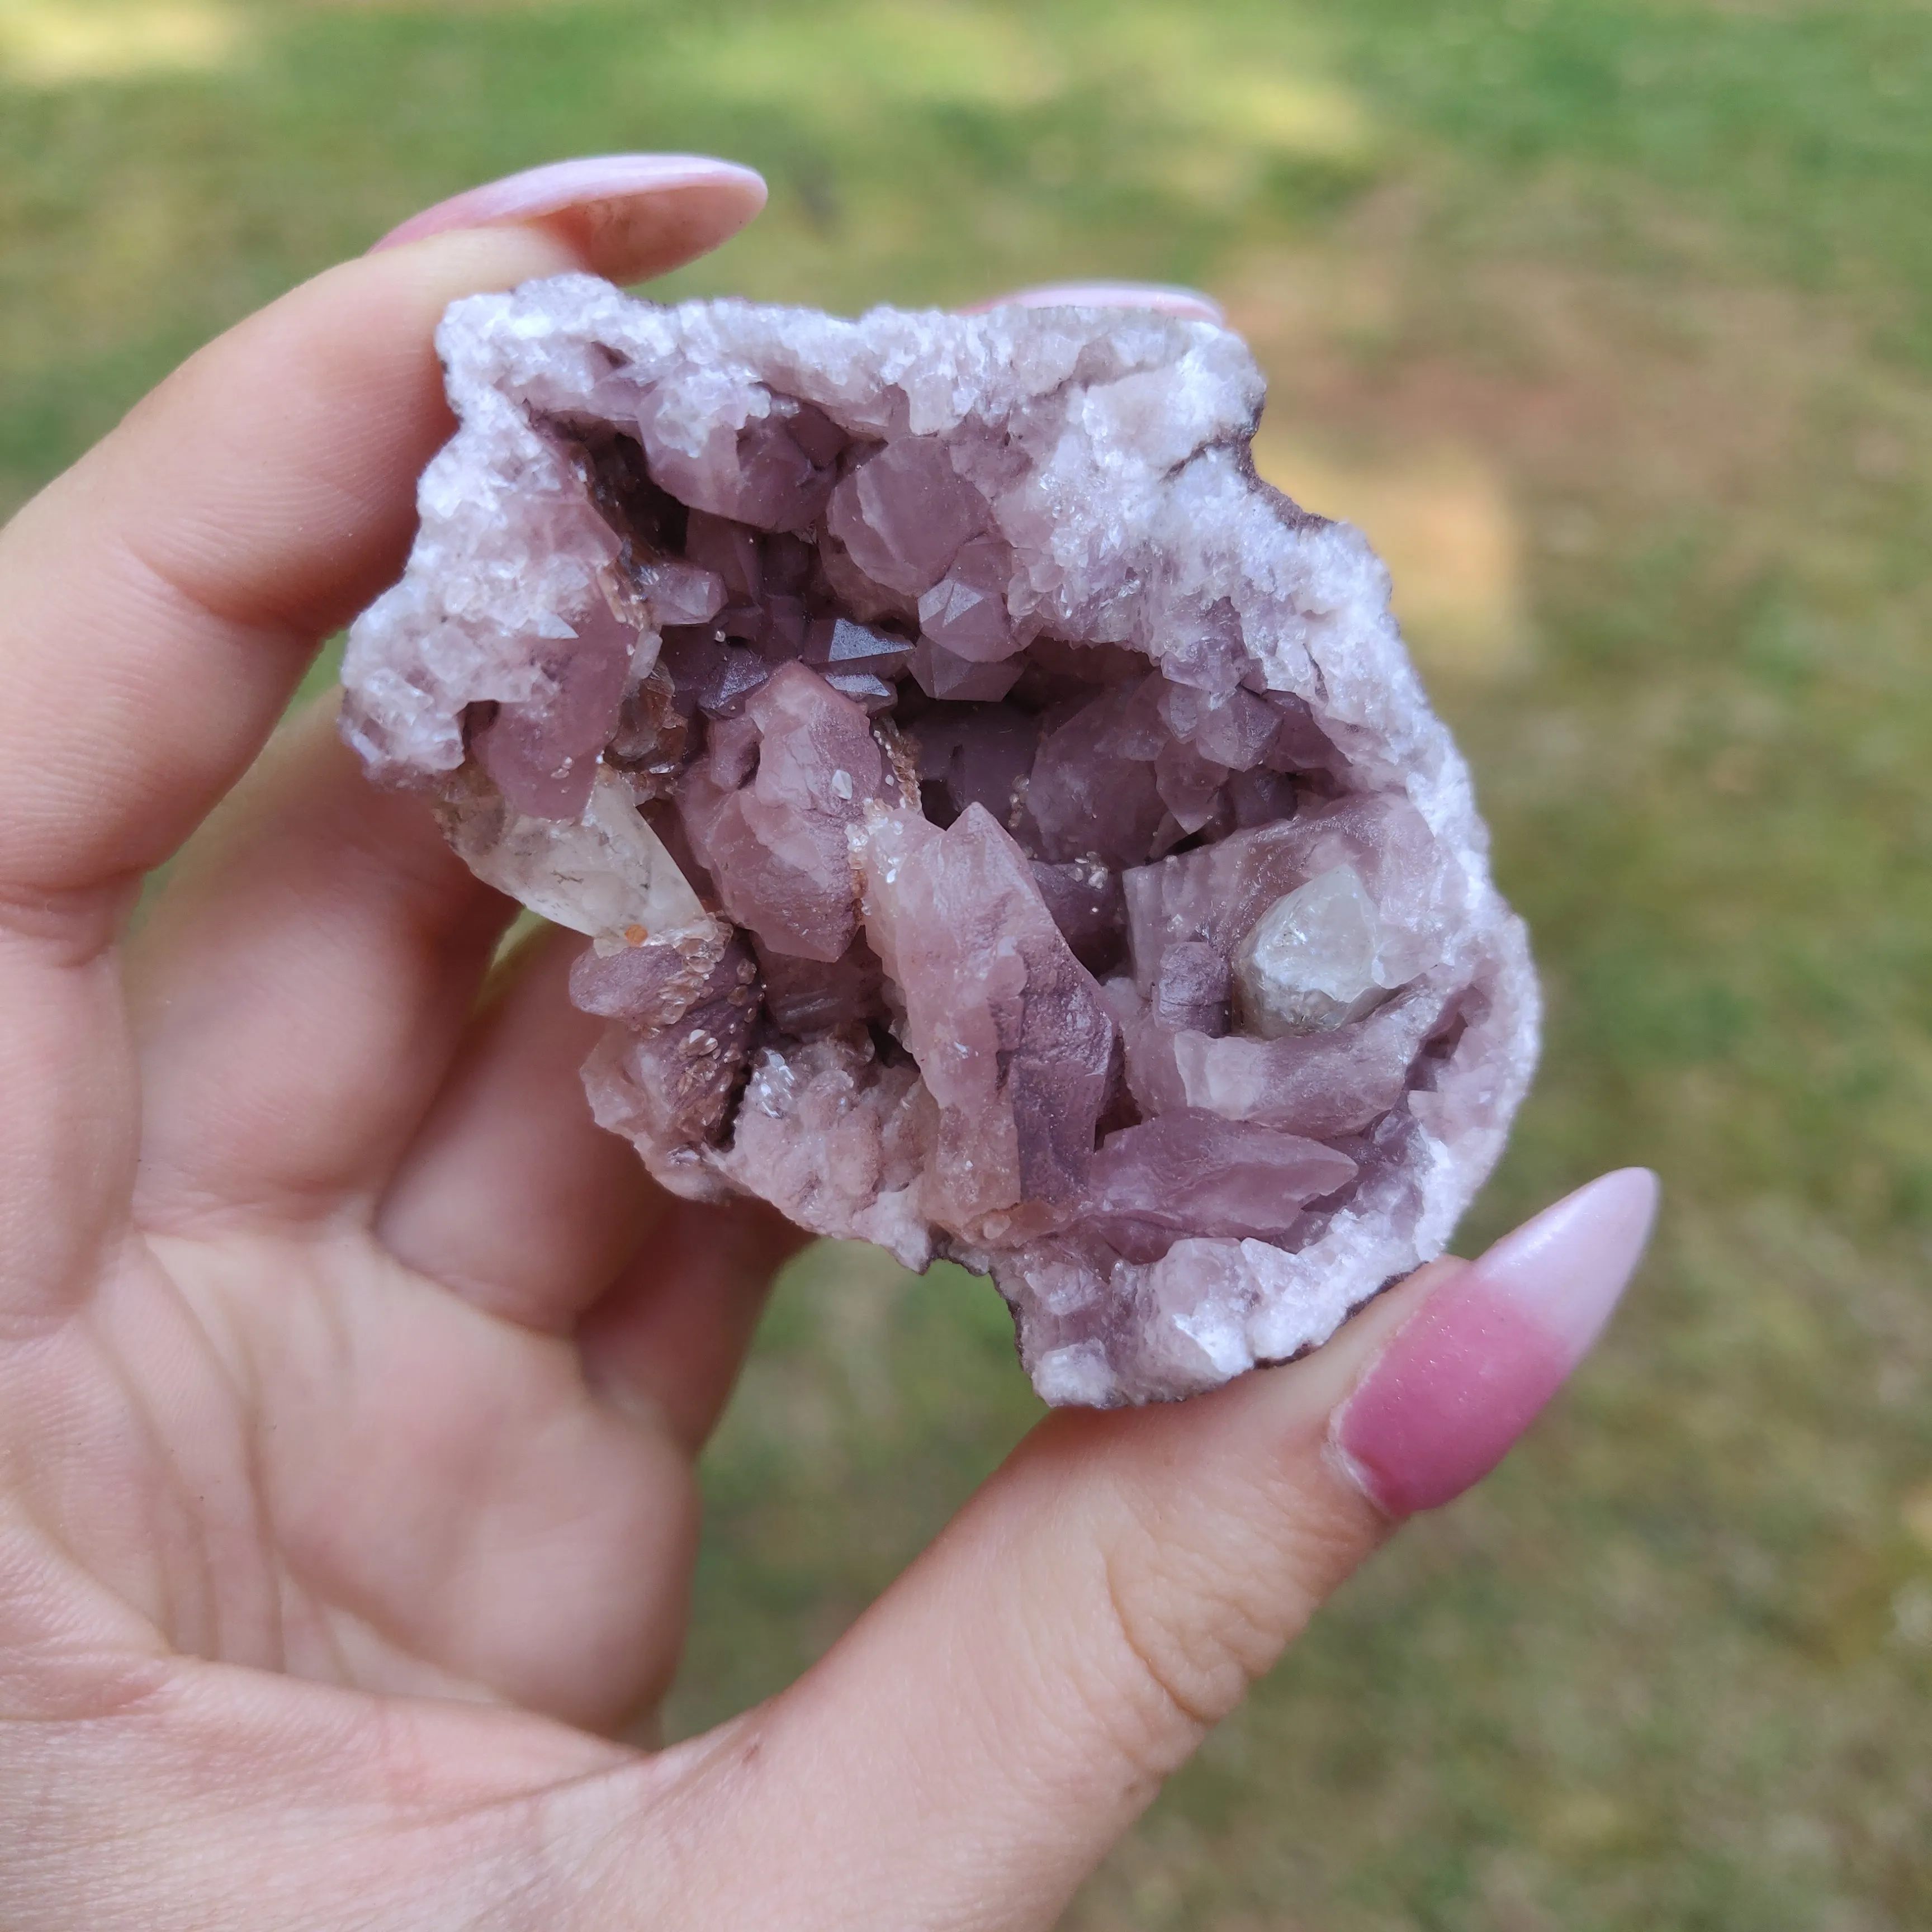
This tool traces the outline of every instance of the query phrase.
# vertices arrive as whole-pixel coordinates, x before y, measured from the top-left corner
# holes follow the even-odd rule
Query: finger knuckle
[[[1154,1520],[1133,1512],[1104,1555],[1105,1614],[1113,1638],[1114,1730],[1123,1754],[1150,1774],[1162,1777],[1190,1752],[1203,1735],[1232,1711],[1364,1551],[1361,1527],[1346,1512],[1310,1504],[1263,1528],[1202,1510],[1192,1520]]]

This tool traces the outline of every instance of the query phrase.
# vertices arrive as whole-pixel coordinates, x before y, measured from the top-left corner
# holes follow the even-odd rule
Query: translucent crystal
[[[1322,874],[1275,901],[1258,919],[1234,953],[1233,975],[1238,1013],[1244,1030],[1268,1040],[1333,1029],[1366,1016],[1394,988],[1379,978],[1382,932],[1377,910],[1354,867],[1343,865]]]
[[[656,834],[637,810],[628,788],[608,770],[598,772],[580,820],[567,826],[518,813],[499,794],[477,785],[453,790],[441,815],[451,843],[479,877],[554,922],[614,944],[632,944],[630,935],[660,937],[708,928],[711,922],[692,887]]]

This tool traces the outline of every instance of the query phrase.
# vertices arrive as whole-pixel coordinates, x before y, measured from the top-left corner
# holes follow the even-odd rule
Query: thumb
[[[1495,1465],[1594,1340],[1642,1250],[1657,1196],[1652,1175],[1628,1169],[1604,1177],[1534,1219],[1474,1263],[1438,1262],[1390,1292],[1316,1355],[1179,1406],[1130,1412],[1057,1413],[1040,1426],[923,1556],[812,1672],[770,1706],[694,1747],[693,1783],[716,1786],[698,1813],[717,1820],[692,1846],[706,1868],[671,1881],[708,1901],[705,1923],[1011,1932],[1050,1924],[1109,1846],[1402,1514],[1445,1502]]]

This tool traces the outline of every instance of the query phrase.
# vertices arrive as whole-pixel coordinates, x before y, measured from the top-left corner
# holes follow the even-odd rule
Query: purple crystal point
[[[1024,1206],[1075,1200],[1082,1191],[1112,1076],[1117,1029],[1097,986],[1054,923],[1024,853],[982,807],[973,804],[943,832],[919,818],[879,818],[866,846],[867,934],[905,1004],[904,1039],[939,1107],[940,1134],[923,1199],[930,1219],[968,1238],[984,1238],[991,1221],[1010,1226]]]
[[[788,664],[774,673],[746,704],[745,716],[751,735],[715,734],[712,755],[691,766],[679,790],[678,804],[694,856],[712,878],[725,912],[772,952],[829,963],[840,959],[852,942],[858,925],[858,884],[848,845],[848,830],[880,796],[886,779],[885,761],[863,711],[802,664]]]
[[[1244,1122],[1232,1121],[1206,1109],[1183,1106],[1108,1136],[1094,1160],[1087,1226],[1130,1261],[1157,1260],[1180,1236],[1204,1235],[1276,1240],[1292,1233],[1309,1202],[1339,1192],[1355,1178],[1358,1166],[1346,1155],[1322,1143]]]
[[[963,544],[954,557],[946,576],[920,597],[918,610],[922,635],[938,647],[968,662],[991,664],[1009,658],[1019,646],[1007,613],[1006,594],[1011,577],[1012,559],[1010,547],[994,538],[974,538]]]
[[[472,755],[513,807],[532,817],[566,820],[578,819],[588,801],[600,754],[615,731],[638,633],[616,617],[600,598],[574,619],[575,636],[567,643],[538,643],[544,681],[538,694],[527,700],[500,703],[472,725],[468,740]]]
[[[945,443],[936,438],[910,437],[887,445],[861,463],[832,492],[827,514],[827,526],[862,570],[881,585],[915,596],[929,590],[944,575],[968,540],[986,526],[989,508],[978,492],[957,474]]]
[[[353,628],[343,728],[377,779],[427,790],[454,846],[481,876],[589,938],[571,997],[607,1028],[584,1074],[593,1111],[670,1190],[697,1198],[756,1195],[812,1232],[878,1242],[914,1268],[944,1256],[994,1276],[1014,1310],[1026,1366],[1048,1401],[1104,1404],[1184,1396],[1318,1343],[1385,1282],[1438,1252],[1497,1154],[1534,1063],[1538,1000],[1523,932],[1493,889],[1465,767],[1418,688],[1387,612],[1384,577],[1357,532],[1308,515],[1256,480],[1247,455],[1262,386],[1240,343],[1209,322],[1119,310],[1000,309],[970,318],[878,310],[859,322],[735,302],[653,307],[581,276],[458,303],[439,337],[461,428],[423,478],[420,532],[406,574]]]
[[[994,701],[1005,697],[1018,680],[1024,667],[1015,660],[988,664],[960,656],[927,638],[922,638],[912,653],[908,664],[916,682],[927,696],[939,700]]]

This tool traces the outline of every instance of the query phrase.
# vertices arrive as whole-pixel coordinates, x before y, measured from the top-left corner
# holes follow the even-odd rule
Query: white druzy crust
[[[1316,1346],[1382,1286],[1438,1253],[1498,1156],[1536,1058],[1539,1000],[1523,928],[1495,890],[1467,770],[1423,693],[1389,614],[1387,575],[1358,530],[1308,514],[1255,475],[1250,452],[1264,383],[1239,339],[1212,324],[1123,309],[999,309],[972,316],[879,309],[856,320],[730,300],[658,307],[578,275],[454,304],[438,336],[460,429],[421,480],[421,527],[405,575],[352,628],[343,729],[376,780],[429,791],[458,850],[488,881],[588,938],[572,998],[608,1023],[584,1076],[598,1120],[629,1137],[661,1184],[695,1198],[759,1195],[812,1232],[878,1241],[915,1268],[944,1256],[992,1276],[1015,1311],[1024,1361],[1048,1402],[1100,1405],[1182,1396]]]

